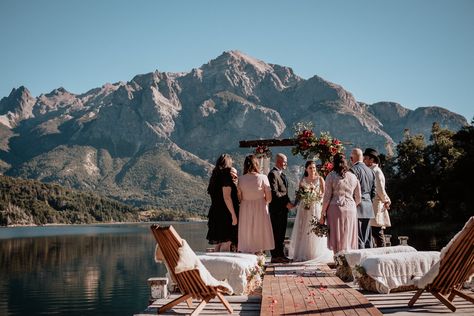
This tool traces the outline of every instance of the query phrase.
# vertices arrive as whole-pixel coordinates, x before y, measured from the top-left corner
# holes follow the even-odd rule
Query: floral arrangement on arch
[[[270,158],[272,157],[272,153],[268,146],[264,145],[261,145],[257,146],[254,152],[256,156],[256,158],[260,159],[261,158]]]
[[[318,167],[325,175],[331,171],[333,167],[333,157],[338,153],[342,153],[344,150],[342,143],[339,139],[332,137],[329,132],[320,132],[319,137],[313,132],[312,127],[313,127],[311,122],[300,122],[294,125],[295,134],[294,136],[296,145],[292,149],[293,156],[299,154],[305,159],[313,159],[322,161]]]

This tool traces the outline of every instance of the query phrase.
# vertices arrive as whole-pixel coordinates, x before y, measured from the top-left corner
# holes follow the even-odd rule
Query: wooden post
[[[167,284],[168,286],[168,278],[164,277],[152,277],[147,280],[150,287],[150,304],[156,300],[162,298],[167,298],[169,294]]]
[[[293,146],[297,143],[295,139],[260,139],[262,140],[257,140],[239,141],[239,147],[257,147],[263,145],[270,147],[283,146]]]
[[[407,242],[409,238],[408,236],[398,236],[399,241],[399,245],[408,245],[408,242]]]

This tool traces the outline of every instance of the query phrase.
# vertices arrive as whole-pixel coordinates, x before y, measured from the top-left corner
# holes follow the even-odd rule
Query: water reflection
[[[40,236],[41,229],[33,227],[28,230],[22,229],[17,231],[17,238],[5,239],[4,231],[0,230],[0,263],[0,315],[36,315],[55,314],[86,315],[128,315],[142,311],[148,302],[149,291],[146,281],[148,277],[165,275],[164,267],[153,262],[153,253],[155,242],[149,230],[149,224],[137,224],[135,225],[112,225],[115,227],[83,226],[84,234],[78,234],[82,229],[74,227],[77,232],[72,235],[61,235],[61,231],[68,233],[68,227],[53,228],[58,235],[52,236]],[[175,223],[176,230],[197,250],[204,250],[207,244],[205,238],[205,223]],[[19,238],[25,235],[38,234],[38,237]],[[7,234],[11,235],[13,230],[9,229]],[[47,235],[52,232],[45,229]]]
[[[398,236],[408,236],[407,244],[414,247],[420,251],[430,251],[434,250],[438,251],[448,243],[453,238],[456,233],[462,229],[463,224],[456,225],[451,225],[439,227],[438,226],[428,227],[415,227],[403,225],[404,226],[395,226],[388,229],[386,233],[393,235],[391,241],[393,246],[399,244]]]

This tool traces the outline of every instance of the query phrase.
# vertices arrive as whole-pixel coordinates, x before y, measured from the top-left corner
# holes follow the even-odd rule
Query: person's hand
[[[390,203],[391,205],[390,201],[386,201],[388,202],[384,202],[384,208],[388,210],[390,209]]]
[[[233,214],[232,219],[232,226],[234,226],[238,224],[238,220],[235,214],[234,216]]]
[[[322,214],[320,219],[319,222],[319,223],[323,225],[325,223],[325,219],[326,215],[324,214]]]
[[[286,206],[288,208],[286,209],[291,209],[295,207],[296,206],[291,203],[289,201]]]

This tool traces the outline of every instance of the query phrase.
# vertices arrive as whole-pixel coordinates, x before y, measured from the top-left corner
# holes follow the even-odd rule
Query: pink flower
[[[327,162],[324,167],[326,170],[331,171],[333,168],[333,164],[329,162]]]

